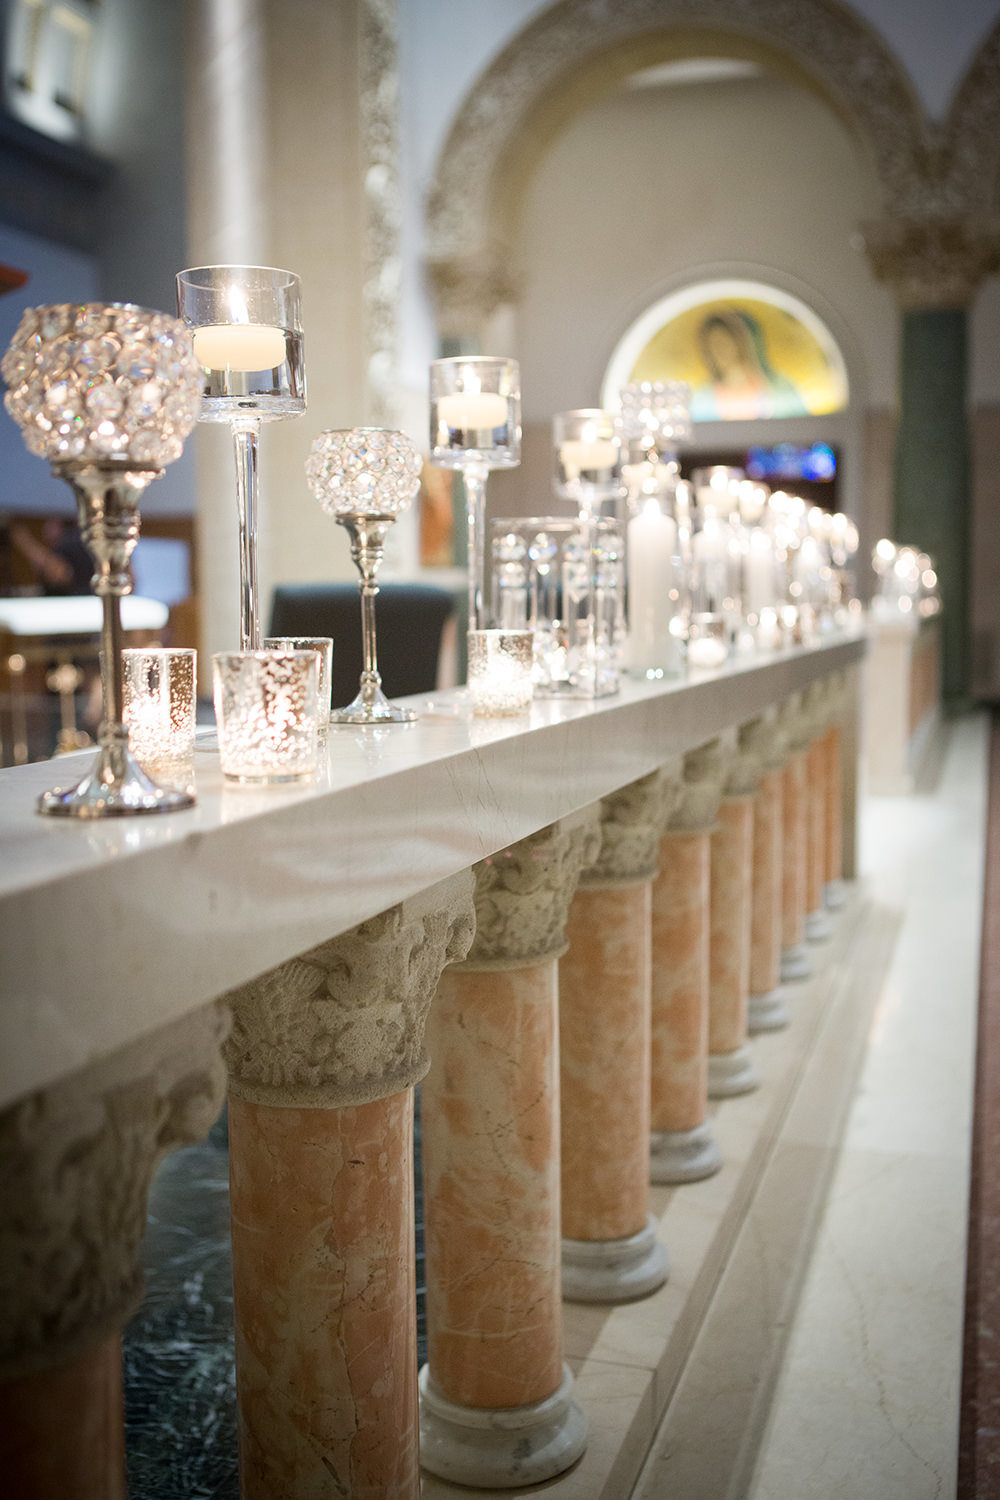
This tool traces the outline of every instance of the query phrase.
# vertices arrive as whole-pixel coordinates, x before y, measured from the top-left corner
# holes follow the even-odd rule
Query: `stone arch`
[[[981,214],[995,214],[1000,208],[1000,24],[999,20],[987,34],[973,58],[953,97],[944,126],[939,169],[943,212]]]
[[[548,140],[573,113],[600,97],[631,71],[671,58],[709,53],[751,57],[820,93],[872,155],[888,215],[914,218],[933,210],[932,178],[940,147],[904,69],[876,31],[835,0],[659,0],[559,0],[519,34],[478,79],[458,113],[440,157],[428,202],[428,264],[445,322],[457,325],[467,308],[485,316],[503,302],[517,299],[505,240],[518,194]]]

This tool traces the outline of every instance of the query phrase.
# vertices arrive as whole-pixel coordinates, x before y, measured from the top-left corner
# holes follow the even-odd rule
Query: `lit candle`
[[[728,657],[726,644],[716,636],[706,635],[692,638],[688,645],[688,662],[692,667],[710,668],[722,665]]]
[[[776,602],[775,558],[772,539],[766,532],[754,528],[750,533],[745,575],[745,590],[744,605],[747,613],[757,615],[759,620],[764,610],[773,609]]]
[[[578,478],[582,471],[601,471],[615,468],[620,456],[619,444],[609,439],[596,438],[591,440],[566,440],[559,446],[559,457],[568,479]]]
[[[656,499],[646,501],[642,511],[629,521],[627,532],[629,643],[630,667],[639,673],[671,666],[676,647],[670,632],[670,622],[674,611],[670,593],[674,580],[673,558],[676,550],[677,531],[674,519],[663,514]]]
[[[506,398],[494,393],[464,392],[439,397],[437,404],[438,422],[452,429],[473,430],[492,430],[505,425],[508,419],[508,402]]]
[[[280,327],[246,323],[207,325],[193,330],[194,353],[204,368],[244,373],[278,368],[285,360],[285,333]]]

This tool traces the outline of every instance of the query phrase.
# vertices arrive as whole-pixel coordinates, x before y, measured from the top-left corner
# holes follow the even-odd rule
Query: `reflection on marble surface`
[[[131,1500],[238,1500],[237,1447],[232,1276],[230,1241],[227,1125],[224,1111],[204,1143],[174,1153],[162,1165],[151,1187],[142,1259],[147,1289],[142,1306],[127,1327],[123,1338],[128,1485]],[[420,1176],[420,1100],[416,1110],[416,1247],[419,1363],[426,1359],[422,1190]]]

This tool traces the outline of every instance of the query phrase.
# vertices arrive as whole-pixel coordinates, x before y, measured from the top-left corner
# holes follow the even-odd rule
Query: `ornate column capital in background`
[[[220,1110],[226,1089],[220,1048],[230,1020],[224,1007],[214,1003],[6,1110],[0,1116],[0,1200],[5,1205],[0,1228],[0,1380],[15,1379],[70,1360],[121,1329],[142,1298],[142,1278],[137,1256],[146,1226],[147,1192],[156,1167],[169,1152],[202,1139]]]
[[[582,873],[580,887],[598,887],[652,879],[657,871],[659,847],[662,836],[681,797],[683,769],[679,761],[665,766],[601,799],[600,806],[601,848],[596,860]]]
[[[677,803],[668,823],[669,832],[695,832],[710,831],[716,820],[720,802],[725,790],[733,754],[733,746],[729,738],[719,737],[686,754],[683,763],[683,778]]]
[[[442,339],[465,339],[478,335],[486,323],[503,306],[518,302],[521,291],[519,279],[510,267],[510,251],[497,248],[466,259],[459,255],[427,261],[427,271],[436,307],[438,330]]]
[[[471,872],[464,872],[388,910],[225,995],[233,1014],[233,1028],[225,1049],[232,1095],[263,1105],[330,1109],[367,1103],[404,1091],[425,1075],[429,1064],[424,1049],[425,1020],[444,966],[467,956],[475,926]]]
[[[984,279],[1000,271],[1000,216],[974,213],[958,215],[935,215],[889,218],[863,224],[860,231],[866,253],[877,278],[892,285],[904,310],[920,310],[967,306]]]

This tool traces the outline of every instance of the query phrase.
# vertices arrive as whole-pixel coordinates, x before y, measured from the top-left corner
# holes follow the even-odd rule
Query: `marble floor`
[[[574,1470],[543,1488],[558,1500],[913,1500],[954,1494],[959,1414],[967,1194],[985,822],[987,723],[970,718],[952,730],[936,773],[911,797],[867,800],[862,825],[863,879],[821,949],[815,977],[789,990],[794,1024],[754,1043],[762,1089],[719,1106],[714,1119],[727,1164],[714,1179],[679,1190],[654,1189],[651,1207],[671,1257],[671,1279],[655,1296],[619,1309],[566,1306],[566,1350],[593,1426],[590,1446]],[[154,1183],[144,1258],[149,1293],[126,1335],[129,1492],[133,1500],[229,1500],[237,1495],[224,1119],[205,1143],[168,1159]],[[424,1500],[479,1493],[427,1479]]]

